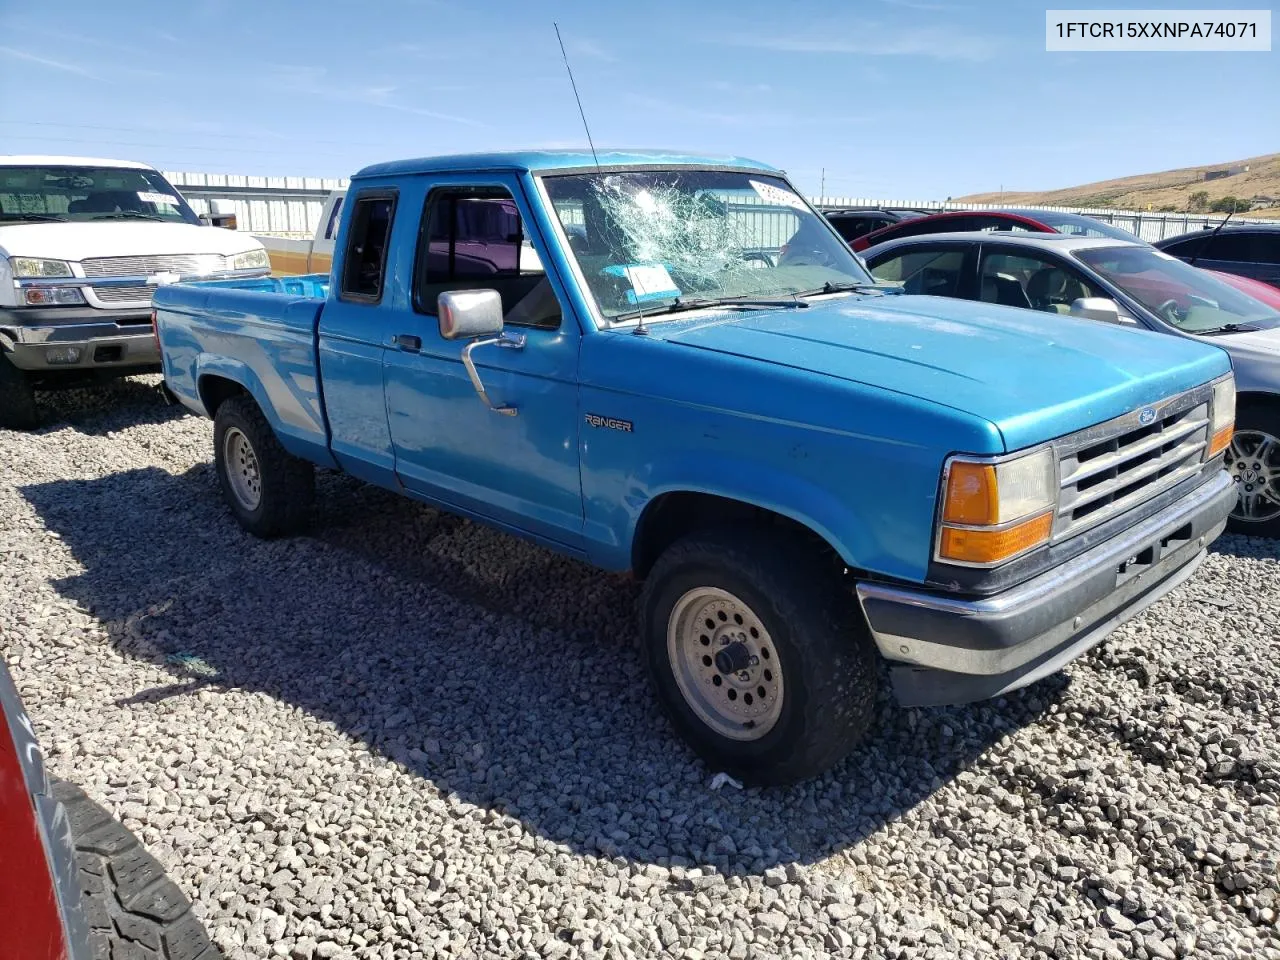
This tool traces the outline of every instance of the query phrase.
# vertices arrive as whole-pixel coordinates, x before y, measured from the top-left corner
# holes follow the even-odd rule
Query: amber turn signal
[[[972,564],[993,564],[1015,556],[1047,540],[1051,534],[1053,518],[1052,513],[1046,513],[1002,529],[967,529],[948,527],[942,527],[939,554],[941,559]]]
[[[1229,446],[1233,436],[1233,425],[1229,424],[1216,432],[1211,439],[1208,452],[1205,459],[1212,458],[1224,450]]]
[[[996,470],[992,464],[954,460],[948,472],[943,509],[943,520],[947,523],[974,525],[991,525],[999,522],[999,503]]]

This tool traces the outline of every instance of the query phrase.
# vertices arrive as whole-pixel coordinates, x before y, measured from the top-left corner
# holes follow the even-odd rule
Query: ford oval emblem
[[[1153,422],[1156,418],[1156,410],[1152,407],[1143,407],[1139,413],[1138,419],[1140,424],[1147,425]]]

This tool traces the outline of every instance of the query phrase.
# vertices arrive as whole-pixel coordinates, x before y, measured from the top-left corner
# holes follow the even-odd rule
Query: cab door
[[[479,177],[438,176],[428,182],[423,200],[408,302],[390,313],[384,373],[386,404],[398,478],[406,490],[572,552],[582,547],[583,513],[579,468],[577,371],[581,331],[566,303],[559,279],[543,269],[542,238],[535,234],[519,180],[514,174]],[[505,342],[478,346],[472,355],[490,404],[478,394],[461,359],[466,342],[446,340],[440,335],[436,302],[442,291],[497,289],[503,300]]]

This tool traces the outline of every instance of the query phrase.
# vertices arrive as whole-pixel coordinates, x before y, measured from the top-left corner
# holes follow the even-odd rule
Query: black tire
[[[210,941],[203,925],[192,912],[189,901],[154,858],[141,845],[135,836],[73,784],[52,780],[53,793],[67,813],[74,840],[82,903],[88,928],[91,960],[220,960],[224,956]]]
[[[678,732],[714,768],[756,784],[786,784],[818,775],[835,764],[859,742],[872,723],[879,680],[878,659],[860,611],[832,568],[811,546],[780,532],[763,529],[718,529],[692,533],[665,550],[649,574],[641,598],[641,637],[645,659],[659,699]],[[743,601],[767,632],[785,684],[776,723],[756,740],[735,740],[715,730],[699,717],[680,689],[667,645],[668,624],[680,598],[701,586],[724,590]]]
[[[0,428],[19,430],[33,429],[39,425],[39,413],[34,394],[34,389],[26,373],[14,366],[4,354],[0,352]]]
[[[1239,438],[1233,444],[1227,455],[1227,466],[1236,477],[1243,496],[1248,471],[1252,462],[1234,460],[1231,454],[1239,449],[1238,442],[1245,439],[1244,435],[1255,432],[1265,434],[1280,443],[1280,409],[1270,403],[1243,401],[1238,406],[1235,428]],[[1264,520],[1248,520],[1241,512],[1239,501],[1228,522],[1228,528],[1231,532],[1244,535],[1271,538],[1280,538],[1280,515]],[[1245,462],[1244,471],[1238,468],[1237,463]],[[1280,465],[1280,451],[1274,459]]]
[[[242,528],[257,536],[268,539],[301,531],[309,520],[315,492],[314,466],[291,455],[282,446],[256,403],[246,395],[225,400],[217,409],[214,434],[216,471],[223,496]],[[234,490],[226,454],[228,431],[237,431],[248,443],[256,460],[261,494],[256,505],[251,508],[240,500]]]

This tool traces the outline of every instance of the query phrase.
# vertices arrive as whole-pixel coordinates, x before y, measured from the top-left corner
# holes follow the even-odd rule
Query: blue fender
[[[205,377],[220,377],[240,385],[253,397],[282,445],[289,453],[327,467],[337,466],[329,450],[327,432],[313,369],[309,374],[310,383],[289,383],[256,341],[245,340],[238,344],[240,352],[249,351],[254,362],[202,352],[196,359],[196,384],[203,402]]]

